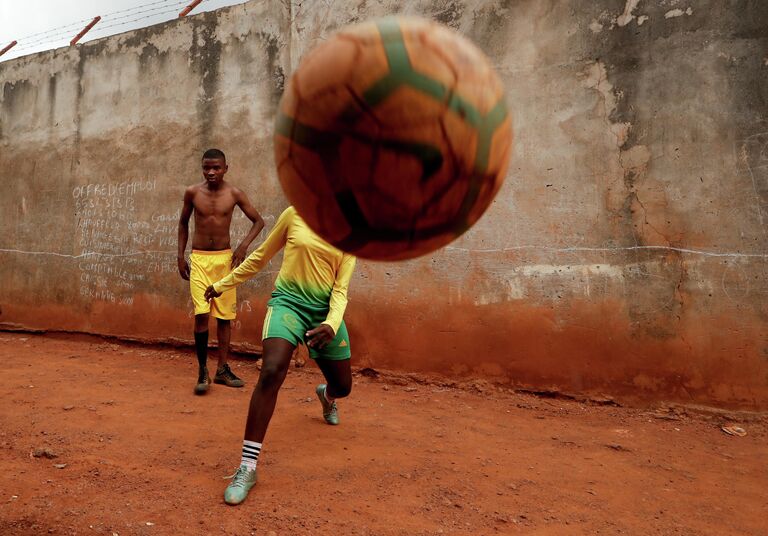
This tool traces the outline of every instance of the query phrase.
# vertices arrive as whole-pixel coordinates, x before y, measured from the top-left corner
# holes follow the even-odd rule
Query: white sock
[[[249,471],[255,471],[262,446],[262,443],[245,440],[243,442],[242,451],[241,464],[247,467]]]
[[[328,388],[327,385],[326,385],[323,391],[323,395],[325,399],[329,404],[333,402],[336,399],[334,398],[329,396],[328,392]]]

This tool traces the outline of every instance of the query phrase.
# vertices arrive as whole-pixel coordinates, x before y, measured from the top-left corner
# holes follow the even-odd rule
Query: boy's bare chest
[[[194,196],[193,204],[195,211],[197,217],[225,217],[231,215],[235,206],[235,201],[234,196],[229,193],[217,193],[199,192]]]

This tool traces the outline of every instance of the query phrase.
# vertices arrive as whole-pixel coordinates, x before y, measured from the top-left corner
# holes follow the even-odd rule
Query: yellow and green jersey
[[[277,277],[271,302],[277,300],[308,309],[316,313],[327,311],[324,322],[338,333],[347,303],[347,291],[357,258],[334,247],[314,233],[291,205],[280,216],[264,242],[254,251],[231,273],[213,285],[216,292],[224,292],[245,281],[260,271],[281,248],[285,248],[282,266]]]

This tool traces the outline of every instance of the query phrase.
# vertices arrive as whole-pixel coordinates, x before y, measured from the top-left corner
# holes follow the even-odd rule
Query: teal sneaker
[[[250,490],[257,482],[257,470],[249,470],[246,466],[241,465],[232,477],[232,481],[226,489],[224,495],[225,502],[230,505],[236,505],[242,503],[247,497]]]
[[[322,405],[323,411],[323,416],[326,422],[331,425],[339,425],[338,409],[335,400],[329,404],[325,397],[325,391],[327,387],[325,384],[319,384],[316,388],[316,393]]]

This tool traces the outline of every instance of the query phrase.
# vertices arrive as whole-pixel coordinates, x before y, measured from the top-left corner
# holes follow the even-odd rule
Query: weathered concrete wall
[[[228,178],[245,189],[270,226],[285,204],[274,173],[271,151],[272,119],[286,76],[313,44],[344,24],[388,13],[419,13],[438,20],[471,37],[487,52],[506,82],[517,140],[508,180],[488,214],[459,241],[429,257],[397,264],[358,263],[348,314],[357,364],[466,377],[483,376],[521,386],[587,394],[605,394],[629,401],[663,400],[765,410],[768,402],[768,6],[759,1],[611,0],[476,0],[285,3],[276,0],[256,2],[0,64],[0,164],[5,193],[1,198],[0,322],[150,338],[190,338],[192,315],[186,287],[175,270],[175,232],[183,188],[198,179],[199,156],[207,146],[222,147],[232,165]],[[234,340],[258,342],[264,308],[279,261],[242,288]],[[233,235],[245,234],[247,220],[239,218]]]

